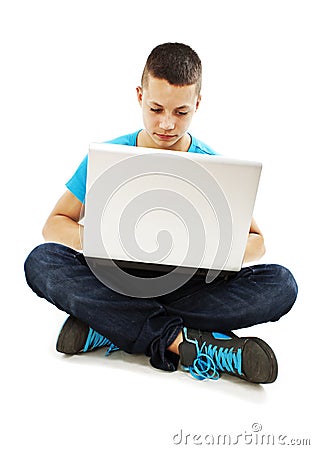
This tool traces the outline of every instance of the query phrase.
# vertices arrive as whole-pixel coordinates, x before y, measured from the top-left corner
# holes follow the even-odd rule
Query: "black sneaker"
[[[232,332],[223,333],[213,332],[206,332],[184,328],[183,331],[183,341],[179,346],[180,357],[183,368],[188,371],[197,379],[202,380],[207,378],[214,379],[220,378],[220,373],[227,373],[253,383],[271,383],[276,380],[278,371],[277,361],[274,353],[270,347],[263,340],[253,337],[238,337]]]
[[[109,347],[106,353],[106,355],[114,351],[119,350],[113,343],[91,328],[86,324],[73,316],[69,316],[65,322],[59,334],[56,346],[57,351],[62,353],[71,355],[83,352],[87,352],[102,347]]]

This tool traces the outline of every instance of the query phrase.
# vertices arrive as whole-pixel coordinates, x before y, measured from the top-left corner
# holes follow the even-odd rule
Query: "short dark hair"
[[[146,62],[143,72],[141,82],[143,87],[147,86],[149,74],[156,78],[163,79],[172,85],[179,86],[191,85],[195,84],[197,93],[198,95],[200,93],[202,80],[202,66],[201,61],[197,54],[190,46],[180,43],[169,43],[171,42],[159,45],[152,50]]]

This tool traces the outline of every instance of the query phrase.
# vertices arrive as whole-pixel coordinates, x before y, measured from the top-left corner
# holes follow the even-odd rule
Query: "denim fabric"
[[[108,288],[95,277],[85,262],[81,253],[58,243],[45,243],[35,248],[25,261],[25,273],[27,282],[34,292],[65,312],[78,318],[107,338],[125,352],[146,354],[154,367],[170,371],[176,370],[180,358],[167,350],[183,326],[205,330],[218,331],[239,329],[260,323],[277,320],[291,309],[297,296],[297,285],[290,271],[282,266],[265,264],[247,267],[229,278],[216,278],[210,285],[201,277],[195,276],[175,291],[157,298],[133,298],[118,293]]]

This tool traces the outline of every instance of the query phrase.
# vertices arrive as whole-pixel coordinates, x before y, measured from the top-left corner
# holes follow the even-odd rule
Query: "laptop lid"
[[[135,267],[166,271],[175,267],[203,270],[226,271],[239,271],[242,266],[261,170],[261,163],[227,158],[203,154],[118,145],[119,144],[92,143],[89,148],[84,226],[83,253],[86,258],[120,262],[121,267]]]
[[[135,267],[160,270],[166,270],[178,267],[202,270],[227,271],[239,271],[242,266],[261,170],[261,163],[202,154],[100,143],[91,143],[89,149],[84,226],[83,255],[90,260],[116,261],[123,267]]]

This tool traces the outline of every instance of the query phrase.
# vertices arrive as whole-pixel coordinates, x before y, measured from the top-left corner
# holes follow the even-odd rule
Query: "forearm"
[[[262,235],[254,233],[250,233],[249,235],[243,262],[246,263],[258,260],[259,259],[264,255],[266,250],[265,251],[264,239]]]
[[[61,215],[54,215],[56,216],[49,217],[43,229],[43,236],[46,241],[52,241],[61,243],[67,246],[78,250],[82,250],[82,245],[83,231],[84,227],[68,217]]]

